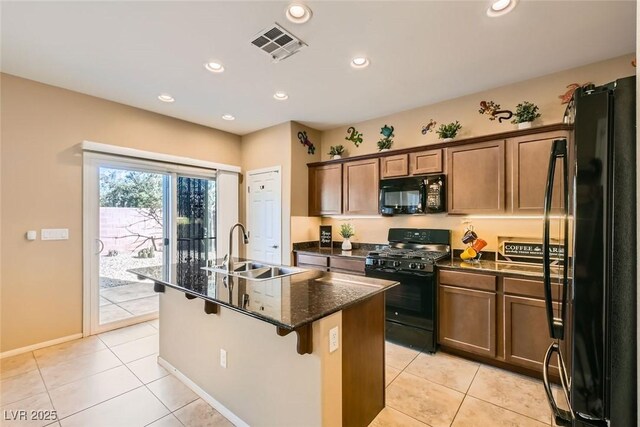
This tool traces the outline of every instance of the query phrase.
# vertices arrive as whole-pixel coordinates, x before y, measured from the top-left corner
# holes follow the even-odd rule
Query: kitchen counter
[[[195,391],[236,425],[268,426],[293,425],[316,427],[345,425],[366,427],[384,407],[385,301],[384,291],[398,284],[395,282],[324,271],[309,270],[286,277],[256,281],[201,269],[203,265],[174,264],[164,268],[160,266],[128,270],[133,274],[153,281],[155,290],[160,293],[159,316],[159,363]]]
[[[205,265],[173,264],[167,267],[157,266],[128,270],[133,274],[181,291],[190,296],[197,297],[289,330],[293,330],[379,294],[400,283],[390,281],[343,274],[311,270],[285,277],[259,281],[249,280],[201,269]],[[261,298],[268,301],[268,305],[279,309],[265,310],[265,304],[254,304],[252,294],[262,294]],[[268,288],[268,293],[260,292]]]
[[[344,251],[340,248],[336,247],[328,248],[311,247],[307,248],[299,249],[294,249],[294,252],[310,254],[314,255],[333,256],[337,256],[359,258],[366,258],[367,254],[373,249],[362,249],[364,248],[353,249],[350,251]]]
[[[524,276],[541,279],[543,278],[543,269],[542,265],[534,265],[514,264],[504,263],[487,260],[481,260],[478,262],[468,262],[456,258],[452,259],[436,262],[436,267],[443,269],[471,271],[482,273],[487,273],[505,275],[511,275]],[[553,275],[558,275],[562,274],[562,270],[557,267],[552,267],[551,271]]]

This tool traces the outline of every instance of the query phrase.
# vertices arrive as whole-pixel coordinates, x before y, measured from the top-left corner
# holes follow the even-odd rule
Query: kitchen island
[[[367,426],[384,406],[384,291],[394,286],[396,282],[318,271],[303,271],[285,277],[263,280],[251,280],[204,269],[198,264],[174,264],[166,267],[152,267],[129,270],[138,277],[152,280],[156,291],[160,293],[160,339],[159,362],[184,382],[216,409],[237,425],[266,426]],[[330,334],[338,330],[336,345],[330,346]]]

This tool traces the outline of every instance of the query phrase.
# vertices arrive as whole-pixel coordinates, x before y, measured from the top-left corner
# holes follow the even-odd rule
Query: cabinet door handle
[[[279,246],[277,245],[273,245],[272,248],[275,249],[279,248]]]

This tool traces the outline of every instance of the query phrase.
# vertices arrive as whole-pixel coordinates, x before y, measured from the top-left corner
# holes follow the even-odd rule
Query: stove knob
[[[417,267],[417,264],[415,263],[410,263],[409,266],[409,268],[414,269],[418,268]]]
[[[420,264],[418,265],[419,269],[423,270],[421,269],[425,269],[425,265],[424,264]]]
[[[401,264],[401,262],[399,261],[394,261],[393,264],[394,267],[399,267]]]
[[[385,261],[381,259],[379,259],[378,261],[377,259],[377,263],[379,266],[383,266],[385,265]]]

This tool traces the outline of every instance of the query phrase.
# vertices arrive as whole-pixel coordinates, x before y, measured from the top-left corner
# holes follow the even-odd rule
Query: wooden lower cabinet
[[[444,347],[484,362],[538,376],[542,373],[544,356],[552,340],[549,334],[542,281],[525,278],[507,277],[499,277],[489,274],[481,274],[450,270],[441,270],[438,275],[438,322],[438,343]],[[553,381],[558,379],[557,358],[553,357],[550,372]],[[552,290],[553,298],[560,298],[560,287],[554,283]],[[560,302],[554,302],[554,311],[558,313]],[[570,357],[564,348],[566,357]]]
[[[365,273],[365,258],[342,256],[335,256],[295,252],[294,257],[294,262],[296,266],[307,269],[312,269],[316,270],[357,275],[363,276]]]
[[[441,285],[439,289],[439,342],[444,345],[487,357],[496,357],[496,293]]]
[[[504,358],[506,362],[542,372],[544,356],[549,346],[553,341],[550,337],[547,322],[545,301],[541,299],[504,295],[504,327],[505,335],[504,339],[505,351]],[[551,365],[556,367],[553,371],[557,371],[557,360],[553,360]],[[558,304],[554,303],[554,309],[558,310]]]

